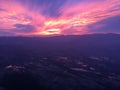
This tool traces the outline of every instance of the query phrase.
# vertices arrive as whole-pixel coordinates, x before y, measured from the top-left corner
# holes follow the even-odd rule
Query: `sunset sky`
[[[37,35],[79,35],[83,34],[100,33],[120,33],[120,0],[0,0],[0,36],[18,36]]]

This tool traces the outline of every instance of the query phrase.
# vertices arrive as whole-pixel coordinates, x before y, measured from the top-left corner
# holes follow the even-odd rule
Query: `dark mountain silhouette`
[[[46,90],[44,84],[43,85],[44,81],[40,80],[39,80],[29,72],[23,71],[25,72],[19,71],[10,71],[6,73],[3,75],[3,77],[1,83],[5,90]]]
[[[77,36],[72,35],[68,36],[64,36],[44,37],[0,37],[0,77],[1,87],[5,88],[7,90],[62,90],[119,90],[120,88],[120,54],[119,56],[120,50],[120,35],[118,34],[93,34],[89,35],[85,35]]]

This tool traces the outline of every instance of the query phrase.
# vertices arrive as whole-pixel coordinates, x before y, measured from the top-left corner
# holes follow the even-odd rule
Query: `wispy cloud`
[[[59,34],[63,34],[67,35],[72,34],[79,34],[94,33],[95,31],[100,30],[103,32],[114,32],[114,26],[113,29],[108,31],[104,30],[105,29],[109,29],[109,27],[111,27],[111,23],[108,22],[104,22],[104,21],[113,17],[119,18],[118,17],[120,14],[120,4],[119,0],[74,0],[0,0],[0,30],[1,35],[5,35],[1,33],[2,32],[8,32],[15,33],[15,35],[40,35]],[[92,32],[92,28],[95,28],[97,27],[97,30],[95,29]],[[107,25],[107,28],[101,28],[106,25]],[[114,22],[116,20],[118,19],[114,19]],[[113,21],[113,19],[112,18],[111,22]],[[120,28],[115,28],[115,29],[119,29]],[[101,32],[101,31],[98,31],[98,33]],[[119,30],[116,31],[119,32],[120,32]]]

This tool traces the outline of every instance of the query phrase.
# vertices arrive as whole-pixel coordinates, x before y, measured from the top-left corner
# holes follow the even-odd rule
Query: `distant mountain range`
[[[120,35],[118,34],[91,34],[89,35],[74,35],[64,36],[42,37],[0,37],[0,83],[1,87],[7,88],[12,87],[18,88],[22,83],[28,79],[32,78],[30,77],[27,78],[28,74],[29,75],[28,71],[32,73],[43,87],[47,87],[46,88],[41,90],[119,90],[120,88],[120,69],[119,71],[120,65]],[[27,88],[33,84],[35,88],[40,86],[36,86],[36,84],[26,82],[26,87],[24,84],[23,87]],[[21,84],[19,84],[19,74],[20,74],[22,80],[23,78],[26,80],[20,81]],[[11,79],[15,81],[16,87],[15,85],[11,83]],[[11,90],[20,90],[18,89],[8,89]],[[4,81],[4,84],[1,84],[2,80]],[[30,80],[32,82],[36,80]],[[5,79],[3,77],[8,78],[4,80]],[[3,86],[6,85],[7,82],[7,86]],[[25,90],[27,89],[23,89],[21,90]],[[42,81],[40,80],[43,79]]]
[[[50,55],[67,55],[65,54],[77,56],[77,55],[92,56],[96,56],[94,55],[101,56],[109,56],[115,58],[120,58],[119,56],[120,50],[120,35],[118,34],[92,34],[90,35],[79,35],[75,36],[73,35],[67,36],[63,36],[45,37],[0,37],[0,48],[1,52],[5,52],[7,50],[5,50],[6,48],[10,49],[9,51],[13,52],[14,50],[14,49],[19,51],[20,50],[24,49],[26,50],[33,51],[35,53],[39,52],[40,53],[44,55],[44,54],[49,56]]]

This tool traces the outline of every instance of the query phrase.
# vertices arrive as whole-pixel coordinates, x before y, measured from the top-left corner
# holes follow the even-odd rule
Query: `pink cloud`
[[[31,10],[27,7],[29,7],[29,2],[28,2],[25,7],[24,5],[15,0],[11,1],[12,0],[1,0],[0,3],[0,7],[5,10],[4,11],[0,11],[0,30],[7,30],[5,31],[13,30],[17,35],[18,33],[17,31],[15,32],[16,26],[15,28],[15,24],[30,25],[34,27],[35,27],[34,31],[29,33],[31,35],[37,34],[38,35],[64,34],[66,35],[71,34],[83,34],[87,33],[87,26],[91,24],[99,22],[110,17],[114,17],[115,16],[120,15],[120,4],[119,0],[85,0],[80,2],[79,0],[75,0],[73,4],[73,0],[69,0],[60,8],[59,12],[61,12],[61,15],[58,17],[49,17],[42,14],[43,10],[44,12],[45,7],[37,6],[34,5],[34,9],[33,7]],[[26,35],[25,31],[24,34],[22,32],[21,35]],[[28,32],[27,33],[28,35]]]

